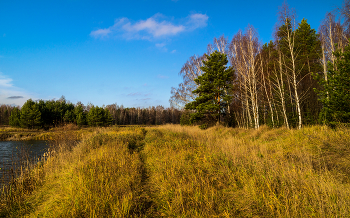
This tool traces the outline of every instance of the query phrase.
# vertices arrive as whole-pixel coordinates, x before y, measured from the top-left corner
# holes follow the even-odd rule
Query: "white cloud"
[[[111,30],[109,29],[99,29],[95,31],[92,31],[90,34],[90,35],[96,38],[99,37],[104,38],[102,37],[106,37],[110,32],[111,34]]]
[[[175,35],[185,30],[185,27],[181,25],[176,25],[169,23],[171,22],[164,21],[158,22],[155,18],[151,17],[146,20],[142,20],[132,25],[129,21],[123,25],[122,24],[122,29],[130,33],[137,33],[143,31],[156,38],[157,37],[165,36],[170,35]]]
[[[116,35],[120,35],[127,39],[145,39],[150,40],[164,37],[177,35],[183,32],[188,31],[193,31],[194,29],[201,28],[205,27],[207,25],[208,17],[207,15],[198,13],[189,15],[184,21],[183,23],[179,23],[177,24],[173,22],[165,20],[167,18],[159,13],[145,20],[140,20],[136,22],[131,22],[128,18],[124,18],[116,19],[114,25],[107,28],[102,28],[91,32],[90,35],[95,38],[104,38],[110,36]]]
[[[167,52],[168,50],[166,46],[166,43],[158,43],[154,45],[161,51]]]
[[[172,50],[171,53],[176,53],[176,50]]]
[[[189,28],[193,29],[202,28],[207,26],[207,22],[209,17],[205,14],[201,14],[197,13],[189,16],[189,19],[188,24]]]
[[[13,85],[13,80],[10,78],[4,75],[0,72],[0,102],[3,104],[8,104],[23,105],[26,101],[27,99],[31,98],[35,99],[32,96],[19,88]]]

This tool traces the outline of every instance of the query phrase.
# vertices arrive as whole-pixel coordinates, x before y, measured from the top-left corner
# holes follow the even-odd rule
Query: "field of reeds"
[[[217,126],[202,131],[197,127],[184,127],[177,125],[165,125],[156,127],[115,127],[94,129],[88,134],[82,134],[79,143],[72,143],[70,130],[56,140],[43,160],[32,167],[2,190],[0,198],[0,217],[350,217],[350,128],[331,129],[324,126],[306,127],[300,130],[272,129],[264,126],[257,130],[234,129]]]

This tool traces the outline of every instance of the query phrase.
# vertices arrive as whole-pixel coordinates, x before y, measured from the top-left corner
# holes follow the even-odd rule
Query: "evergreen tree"
[[[20,121],[20,110],[18,108],[14,108],[11,113],[10,117],[9,118],[9,125],[13,127],[20,127],[21,122]]]
[[[47,127],[47,128],[51,125],[52,125],[51,117],[50,116],[51,114],[47,106],[47,102],[46,102],[43,100],[38,100],[40,101],[36,104],[38,104],[39,110],[41,114],[41,119],[42,123],[41,123],[43,128]]]
[[[104,110],[104,117],[105,125],[108,126],[112,124],[113,120],[111,115],[108,109],[106,107]]]
[[[88,125],[91,126],[104,126],[109,125],[108,122],[110,123],[111,122],[111,118],[109,113],[109,111],[107,116],[104,109],[97,106],[92,106],[89,111],[88,115],[87,116]],[[106,111],[108,111],[107,109]],[[108,119],[110,120],[107,120]]]
[[[67,123],[72,123],[75,119],[73,110],[67,110],[65,113],[64,118],[64,122]]]
[[[84,112],[83,105],[79,102],[75,107],[74,109],[75,123],[79,126],[85,125],[86,123],[86,116]]]
[[[199,96],[193,101],[187,104],[186,104],[185,108],[191,110],[195,110],[195,113],[191,114],[191,122],[200,121],[204,121],[204,123],[209,124],[215,122],[215,121],[220,122],[220,117],[226,113],[227,113],[227,107],[229,104],[230,99],[233,99],[228,94],[232,88],[233,69],[226,66],[228,62],[227,57],[225,54],[216,51],[209,55],[205,55],[207,60],[203,62],[204,66],[200,68],[204,73],[196,79],[194,80],[198,86],[198,88],[192,92]]]
[[[315,30],[311,28],[306,19],[303,19],[296,30],[295,37],[295,46],[298,53],[296,64],[296,68],[300,73],[298,80],[300,85],[299,86],[299,91],[305,100],[301,101],[301,108],[304,120],[303,122],[309,124],[315,124],[315,120],[316,121],[321,109],[321,105],[318,101],[317,96],[313,89],[319,87],[318,83],[311,75],[317,73],[322,72],[322,66],[319,60],[321,56],[321,43],[317,34]]]
[[[321,44],[315,30],[311,28],[306,19],[303,19],[298,25],[298,29],[294,25],[294,19],[286,16],[284,23],[279,28],[277,32],[277,42],[276,47],[280,55],[277,61],[278,70],[282,72],[280,79],[285,85],[280,87],[283,88],[286,108],[285,110],[286,114],[285,123],[289,122],[288,126],[294,126],[300,128],[303,124],[314,124],[316,117],[320,110],[321,106],[318,104],[317,97],[312,90],[313,88],[317,88],[318,84],[312,77],[312,73],[318,73],[322,71],[322,67],[319,62],[321,55]]]
[[[20,122],[21,120],[21,126],[25,128],[31,128],[40,127],[41,123],[41,113],[39,109],[39,105],[36,103],[31,99],[28,99],[24,104],[21,109]]]
[[[320,100],[323,104],[323,109],[321,114],[321,118],[324,123],[329,124],[333,124],[337,122],[346,123],[350,123],[350,44],[345,47],[343,53],[339,50],[334,53],[336,60],[334,65],[329,61],[328,82],[321,78],[320,81],[321,85],[323,85],[324,89],[318,92],[320,97]]]

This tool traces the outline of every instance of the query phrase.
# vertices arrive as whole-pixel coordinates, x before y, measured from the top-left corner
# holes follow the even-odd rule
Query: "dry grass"
[[[257,130],[232,129],[216,126],[204,131],[196,127],[182,127],[174,124],[156,127],[144,128],[137,127],[96,129],[89,134],[81,134],[81,143],[69,145],[70,140],[58,140],[54,150],[48,153],[46,161],[39,164],[16,181],[12,189],[3,194],[0,209],[0,217],[161,217],[350,217],[350,130],[346,128],[334,130],[321,126],[307,127],[301,130],[271,129],[265,126]],[[76,129],[70,137],[74,138]]]
[[[161,128],[173,132],[186,133],[194,139],[207,145],[202,153],[208,157],[216,155],[216,159],[211,157],[209,172],[219,165],[221,170],[227,172],[222,174],[216,173],[212,176],[223,175],[220,181],[227,183],[222,188],[225,198],[230,194],[226,193],[227,189],[232,196],[216,201],[222,208],[233,206],[230,210],[220,210],[222,215],[248,217],[252,216],[267,217],[307,217],[311,216],[322,217],[348,217],[350,213],[350,186],[349,182],[350,174],[349,168],[350,160],[350,129],[340,129],[336,131],[323,127],[318,126],[305,128],[301,130],[271,129],[263,127],[259,130],[253,130],[231,129],[219,127],[214,127],[205,131],[193,128],[174,126],[169,125]],[[218,191],[213,182],[211,189]],[[189,184],[179,184],[179,187],[185,187]],[[204,177],[198,175],[196,180]],[[202,160],[202,167],[206,162]],[[202,190],[207,191],[208,187]],[[218,212],[211,215],[218,215]]]

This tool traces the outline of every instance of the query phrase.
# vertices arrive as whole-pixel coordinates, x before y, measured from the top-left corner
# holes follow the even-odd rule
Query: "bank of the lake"
[[[26,167],[27,164],[34,164],[42,159],[43,154],[48,151],[49,145],[49,141],[37,140],[27,140],[23,141],[0,141],[0,188],[5,184],[7,184],[10,180],[15,178],[20,172],[21,167]]]
[[[93,134],[94,128],[81,128],[71,124],[45,130],[41,129],[32,129],[16,128],[8,126],[0,126],[0,189],[14,179],[18,177],[21,172],[21,169],[31,168],[39,162],[43,160],[43,156],[48,150],[50,146],[54,146],[58,143],[66,143],[69,141],[77,142],[85,135]]]

